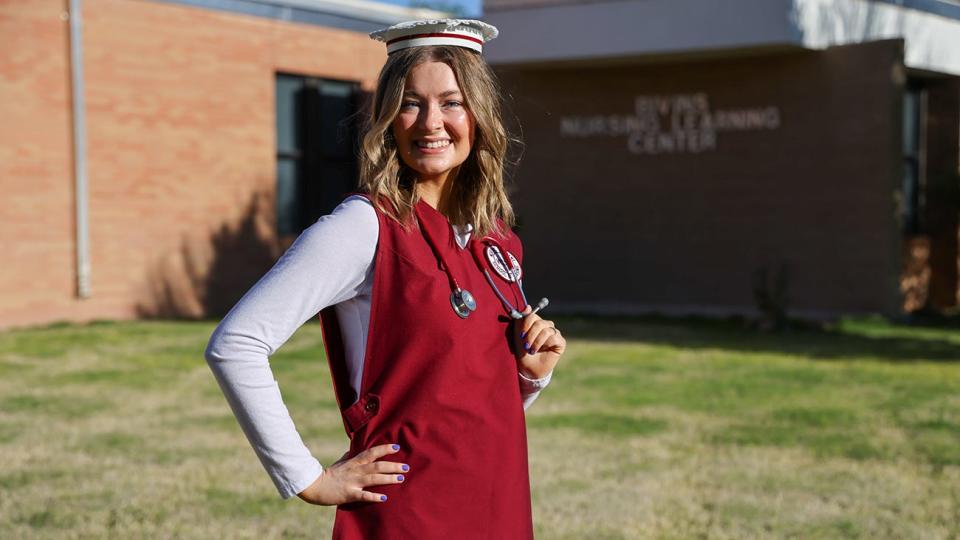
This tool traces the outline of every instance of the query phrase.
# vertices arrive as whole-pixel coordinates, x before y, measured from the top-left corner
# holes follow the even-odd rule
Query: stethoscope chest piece
[[[450,301],[454,311],[459,317],[465,319],[478,308],[475,300],[471,293],[467,290],[458,288],[451,293]]]

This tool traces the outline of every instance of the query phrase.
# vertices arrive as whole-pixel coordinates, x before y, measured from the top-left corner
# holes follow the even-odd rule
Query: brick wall
[[[73,265],[73,196],[71,178],[68,45],[67,23],[60,18],[63,2],[2,2],[0,6],[0,40],[4,52],[0,56],[0,167],[0,182],[4,196],[0,198],[0,245],[2,249],[0,268],[0,324],[43,320],[43,314],[53,305],[64,305],[73,293],[72,271]]]
[[[901,179],[900,132],[903,75],[901,41],[887,41],[813,52],[802,51],[709,61],[622,65],[605,67],[531,67],[500,70],[525,142],[514,199],[522,221],[530,296],[550,295],[558,308],[674,312],[752,312],[756,272],[766,269],[771,283],[781,267],[786,266],[791,309],[814,315],[842,312],[898,312],[902,303],[898,287],[901,264],[901,241],[896,218],[895,195]],[[778,128],[719,132],[714,150],[694,152],[630,153],[625,135],[577,137],[561,136],[563,118],[632,114],[636,96],[675,96],[705,94],[713,111],[774,107],[780,112]]]
[[[82,300],[75,298],[74,228],[68,25],[61,17],[64,1],[0,2],[0,31],[4,52],[0,60],[0,178],[5,196],[0,199],[0,237],[4,259],[0,269],[0,327],[56,321],[160,315],[201,316],[231,304],[272,262],[283,246],[275,236],[273,197],[275,182],[274,76],[277,71],[361,82],[369,90],[385,57],[384,49],[364,34],[161,3],[125,0],[89,0],[84,3],[84,64],[86,81],[92,297]]]

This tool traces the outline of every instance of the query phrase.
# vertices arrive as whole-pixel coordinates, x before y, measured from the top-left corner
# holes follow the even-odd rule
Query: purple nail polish
[[[385,495],[381,495],[380,499],[381,501],[385,501],[387,500],[387,496]]]
[[[521,339],[525,338],[525,337],[527,333],[526,331],[522,332],[521,331],[520,337]]]
[[[530,348],[530,344],[528,342],[524,342],[524,348],[529,350]]]
[[[405,464],[401,467],[404,472],[409,471],[409,466]]]
[[[391,446],[394,451],[398,451],[400,448],[400,446],[396,444],[395,444]]]
[[[397,480],[401,482],[405,479],[403,475],[398,475],[397,478]]]

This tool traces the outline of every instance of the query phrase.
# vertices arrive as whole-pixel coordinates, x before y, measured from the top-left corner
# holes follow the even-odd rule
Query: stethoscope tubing
[[[484,275],[494,292],[510,315],[514,319],[518,320],[524,318],[522,312],[508,300],[499,289],[484,263],[483,259],[479,254],[482,248],[473,250],[474,257],[478,265],[482,270]],[[479,246],[489,245],[496,248],[496,254],[499,260],[508,273],[512,273],[514,269],[512,262],[508,263],[506,257],[504,256],[505,250],[496,240],[488,236],[478,241]],[[523,305],[524,311],[529,305],[523,288],[522,279],[518,273],[517,278],[509,283],[516,283]]]
[[[506,309],[508,309],[511,318],[519,320],[523,318],[523,316],[502,294],[486,268],[484,268],[483,273],[491,287]],[[522,288],[521,289],[521,295],[523,295]],[[523,303],[526,303],[525,298]]]
[[[504,273],[514,279],[503,278],[509,283],[511,288],[515,282],[521,298],[524,311],[530,307],[523,289],[522,274],[519,263],[515,268],[512,257],[509,263],[504,253],[509,253],[494,239],[488,236],[480,240],[472,240],[470,249],[476,263],[483,273],[488,283],[512,319],[519,320],[524,318],[524,314],[504,296],[490,274],[481,254],[485,246],[495,248],[496,256],[504,269]],[[414,213],[421,231],[447,277],[452,291],[450,301],[454,312],[462,318],[466,318],[477,309],[476,302],[469,291],[462,289],[454,276],[443,255],[437,247],[429,230],[424,226],[418,209],[414,207]],[[531,314],[543,309],[550,302],[544,297],[533,310]]]

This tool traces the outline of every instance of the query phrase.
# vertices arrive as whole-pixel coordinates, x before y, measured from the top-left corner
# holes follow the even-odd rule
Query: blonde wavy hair
[[[498,220],[508,227],[514,225],[515,217],[504,187],[504,163],[510,139],[502,123],[500,108],[500,92],[495,76],[479,54],[468,49],[452,46],[427,46],[407,48],[390,54],[380,73],[371,112],[360,149],[360,190],[368,194],[380,210],[405,226],[412,223],[413,208],[419,200],[416,188],[416,175],[399,157],[391,126],[399,111],[408,74],[418,65],[432,61],[445,63],[451,68],[461,89],[467,109],[472,114],[475,124],[474,140],[468,157],[452,174],[447,218],[456,225],[473,224],[475,237],[481,237],[491,232],[504,233]]]

